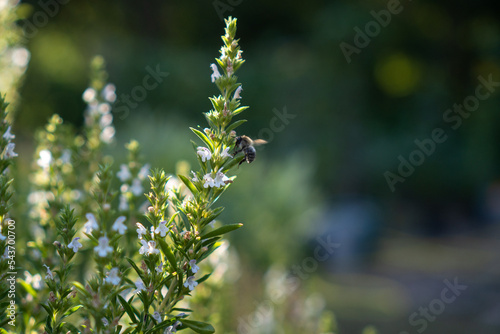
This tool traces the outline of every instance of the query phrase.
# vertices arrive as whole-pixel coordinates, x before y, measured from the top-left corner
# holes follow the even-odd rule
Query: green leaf
[[[191,320],[184,319],[180,322],[182,322],[183,327],[187,327],[198,333],[203,334],[208,334],[216,332],[212,325],[202,322]]]
[[[73,284],[73,286],[83,294],[87,296],[89,295],[88,291],[85,288],[81,283],[75,281],[71,283]]]
[[[244,106],[240,107],[233,111],[232,114],[234,116],[240,113],[249,108],[248,106]]]
[[[233,130],[247,121],[248,120],[243,119],[241,120],[239,120],[233,123],[226,128],[225,131],[228,133]]]
[[[162,239],[159,239],[159,241],[160,247],[170,263],[174,271],[178,271],[177,264],[177,262],[174,255],[171,250],[169,245]]]
[[[197,280],[198,284],[200,284],[209,278],[212,274],[213,273],[211,273],[204,275],[204,276]]]
[[[118,298],[121,304],[128,315],[132,321],[132,322],[136,323],[137,321],[135,314],[131,306],[121,295],[117,295]]]
[[[211,238],[208,239],[204,240],[203,239],[202,246],[207,246],[207,247],[212,244],[213,244],[218,241],[218,240],[222,238],[220,237],[215,237]]]
[[[203,220],[208,224],[215,219],[221,214],[224,209],[224,207],[219,207],[215,209],[214,209],[212,214]]]
[[[127,257],[126,258],[126,259],[137,273],[142,280],[143,278],[142,271],[139,269],[133,260]]]
[[[202,132],[194,128],[190,127],[191,130],[204,142],[205,142],[210,149],[213,154],[214,151],[214,147],[212,141]]]
[[[194,184],[186,177],[182,175],[178,175],[178,176],[181,180],[192,193],[196,199],[199,193],[199,192]]]
[[[187,312],[193,312],[193,310],[186,308],[172,308],[171,311]]]
[[[64,326],[64,328],[69,330],[71,334],[72,333],[79,333],[80,331],[73,325],[69,323],[65,323]]]
[[[52,315],[53,311],[52,313],[52,307],[48,306],[50,305],[46,305],[42,303],[39,305],[42,306],[46,311],[49,315],[49,316]]]
[[[78,305],[76,306],[75,306],[71,308],[67,311],[61,316],[61,320],[71,315],[76,312],[81,308],[84,306],[82,305]]]
[[[217,236],[233,231],[243,226],[242,222],[237,224],[232,224],[223,226],[217,229],[211,231],[207,233],[202,236],[201,237],[202,240],[205,239],[211,238]]]

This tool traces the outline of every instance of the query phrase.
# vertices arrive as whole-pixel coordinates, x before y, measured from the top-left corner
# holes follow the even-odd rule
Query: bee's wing
[[[255,146],[262,145],[267,143],[267,141],[260,139],[255,139],[257,140],[253,140],[253,145]]]

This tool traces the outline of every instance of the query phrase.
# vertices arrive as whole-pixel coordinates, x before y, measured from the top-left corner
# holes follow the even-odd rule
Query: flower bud
[[[50,291],[49,296],[49,302],[54,302],[56,301],[56,297],[53,291]]]
[[[111,207],[109,203],[105,203],[104,205],[103,203],[103,210],[105,211],[109,211]]]

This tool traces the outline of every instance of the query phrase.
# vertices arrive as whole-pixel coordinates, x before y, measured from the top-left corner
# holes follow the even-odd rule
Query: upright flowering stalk
[[[40,305],[46,310],[48,315],[45,324],[45,333],[54,334],[72,332],[77,332],[77,327],[63,320],[76,312],[83,305],[76,305],[76,291],[70,283],[69,278],[71,271],[72,263],[71,261],[82,245],[79,241],[80,237],[75,237],[76,231],[75,226],[77,219],[73,210],[66,206],[61,212],[59,218],[56,222],[57,233],[59,240],[55,241],[54,245],[60,258],[60,264],[58,268],[52,268],[45,264],[47,271],[45,281],[50,290],[48,300]]]
[[[86,220],[83,228],[85,236],[90,240],[90,247],[96,266],[95,274],[85,285],[74,283],[75,287],[79,290],[81,300],[89,317],[83,326],[85,333],[119,333],[117,326],[123,311],[116,296],[127,287],[122,283],[125,269],[122,252],[124,251],[118,243],[128,229],[125,216],[119,215],[112,205],[117,195],[117,191],[112,188],[113,174],[109,165],[101,165],[97,177],[97,183],[93,191],[98,207],[93,213],[89,212],[85,214]]]
[[[143,258],[139,267],[133,259],[128,259],[137,276],[134,285],[136,295],[143,307],[138,307],[131,297],[128,301],[119,297],[126,312],[136,330],[151,333],[171,333],[175,330],[189,328],[199,333],[214,333],[212,325],[192,320],[186,313],[191,310],[176,308],[178,302],[191,294],[210,274],[200,272],[199,264],[220,246],[221,236],[242,226],[242,224],[235,224],[214,228],[212,224],[222,211],[223,207],[214,207],[215,202],[231,184],[235,177],[227,174],[238,161],[228,153],[235,141],[234,129],[245,121],[232,122],[233,117],[247,108],[240,106],[241,85],[234,74],[244,61],[235,36],[236,30],[236,19],[229,18],[226,22],[225,34],[222,38],[224,42],[217,63],[222,70],[222,75],[215,63],[211,65],[213,72],[211,78],[220,91],[221,95],[210,98],[214,109],[204,114],[210,127],[203,130],[191,129],[202,141],[203,145],[193,144],[200,166],[199,171],[192,171],[190,175],[179,175],[170,179],[163,171],[155,170],[150,177],[151,190],[147,197],[150,203],[147,213],[148,227],[137,222],[137,240],[141,247],[139,251]]]

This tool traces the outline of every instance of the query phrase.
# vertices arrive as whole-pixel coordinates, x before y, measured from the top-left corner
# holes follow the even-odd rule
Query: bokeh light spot
[[[396,97],[406,96],[414,92],[420,80],[421,76],[420,70],[416,62],[404,55],[399,53],[397,54],[393,54],[378,61],[375,66],[375,80],[382,91],[389,95]]]

